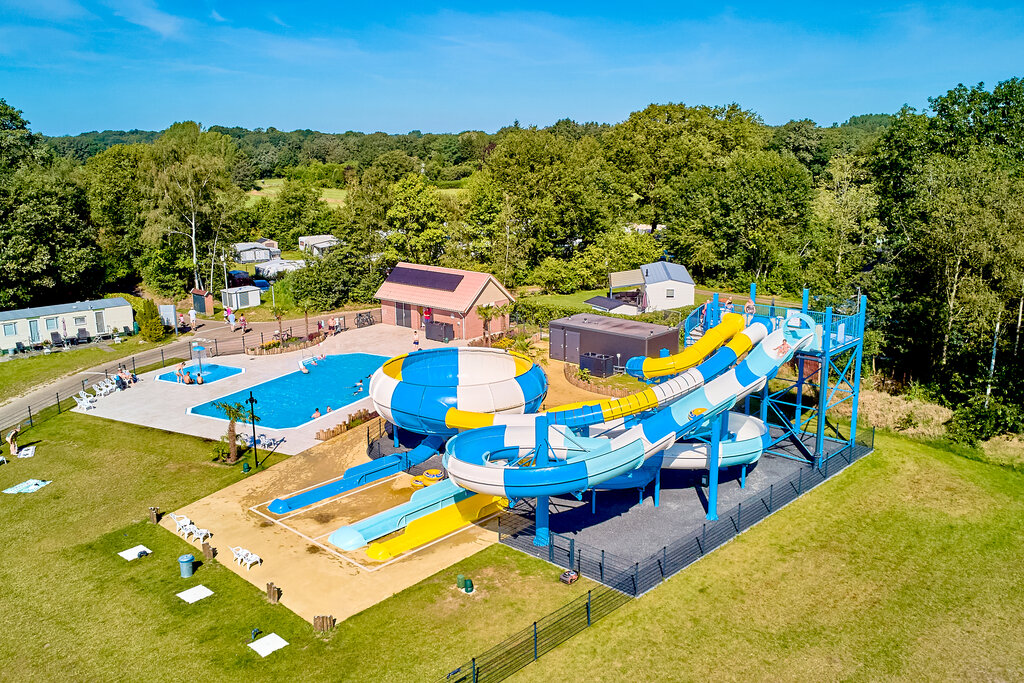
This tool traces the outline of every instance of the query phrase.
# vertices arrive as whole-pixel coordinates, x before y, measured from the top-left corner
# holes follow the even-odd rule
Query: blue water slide
[[[344,550],[356,550],[381,537],[399,530],[414,520],[453,504],[457,503],[475,494],[455,484],[451,479],[445,479],[437,484],[415,491],[409,501],[362,520],[351,525],[339,528],[327,538],[330,543]]]
[[[535,429],[498,425],[467,431],[449,440],[443,462],[451,478],[465,488],[482,493],[518,498],[579,493],[640,467],[647,458],[663,452],[681,439],[687,438],[706,428],[714,417],[727,412],[738,400],[763,386],[793,354],[813,341],[814,324],[807,316],[800,315],[787,321],[786,325],[768,335],[736,366],[621,433],[610,437],[576,436],[564,426],[549,426],[547,432],[547,451],[537,458]],[[749,448],[749,439],[745,439],[744,449]]]
[[[285,499],[276,499],[269,504],[268,509],[273,514],[285,514],[305,507],[366,484],[405,470],[423,462],[439,452],[444,444],[444,439],[434,436],[428,436],[412,450],[402,455],[389,455],[349,468],[340,479],[302,492]]]

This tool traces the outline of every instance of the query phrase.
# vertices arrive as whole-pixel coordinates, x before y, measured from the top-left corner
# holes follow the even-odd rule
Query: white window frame
[[[675,298],[675,289],[673,288],[666,288],[665,293],[666,291],[666,298]]]
[[[83,327],[87,327],[86,316],[75,316],[73,319],[73,323],[76,328]]]
[[[17,322],[4,322],[3,325],[3,332],[4,336],[17,336]]]
[[[45,329],[48,331],[58,331],[58,318],[54,317],[45,319]]]

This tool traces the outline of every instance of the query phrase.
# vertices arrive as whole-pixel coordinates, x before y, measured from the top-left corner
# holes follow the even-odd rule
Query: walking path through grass
[[[529,666],[516,679],[525,681],[580,680],[876,680],[1020,680],[1024,669],[1024,584],[1024,474],[1003,467],[962,458],[945,449],[898,437],[879,435],[876,452],[643,597],[627,605]]]

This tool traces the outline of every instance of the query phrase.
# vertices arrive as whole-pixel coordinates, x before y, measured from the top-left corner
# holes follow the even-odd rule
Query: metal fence
[[[503,680],[634,597],[641,595],[823,482],[874,449],[874,429],[870,436],[854,446],[842,449],[823,461],[819,467],[802,468],[789,477],[773,484],[758,498],[741,503],[722,514],[717,521],[703,524],[700,533],[679,538],[641,561],[633,561],[578,541],[572,537],[551,533],[549,543],[538,547],[534,545],[535,527],[527,518],[529,510],[521,509],[499,518],[498,534],[500,542],[546,560],[559,567],[575,569],[579,574],[601,583],[603,587],[571,602],[453,671],[441,680],[454,681],[498,681]]]

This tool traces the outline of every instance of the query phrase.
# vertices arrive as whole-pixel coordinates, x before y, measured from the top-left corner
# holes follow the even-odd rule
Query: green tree
[[[144,299],[141,312],[138,317],[139,333],[142,338],[147,341],[154,342],[162,340],[165,335],[165,330],[156,305],[151,299]]]
[[[240,421],[250,421],[254,423],[260,423],[260,418],[253,413],[241,403],[221,401],[213,404],[215,408],[221,411],[228,421],[227,434],[226,438],[229,451],[227,464],[235,464],[239,460],[238,449],[238,439],[236,423]],[[253,444],[254,451],[256,446]]]
[[[98,231],[98,241],[102,251],[105,281],[113,289],[125,289],[135,284],[141,274],[143,249],[142,234],[149,205],[140,181],[146,161],[146,147],[142,145],[115,145],[92,157],[85,164],[84,174],[92,222]]]
[[[194,122],[175,123],[154,143],[148,176],[156,207],[147,217],[147,234],[153,244],[168,236],[181,238],[190,254],[195,286],[202,289],[200,263],[210,262],[210,281],[220,252],[223,248],[221,237],[227,225],[243,205],[244,196],[241,190],[231,182],[230,171],[236,149],[230,138],[219,133],[204,131]]]

